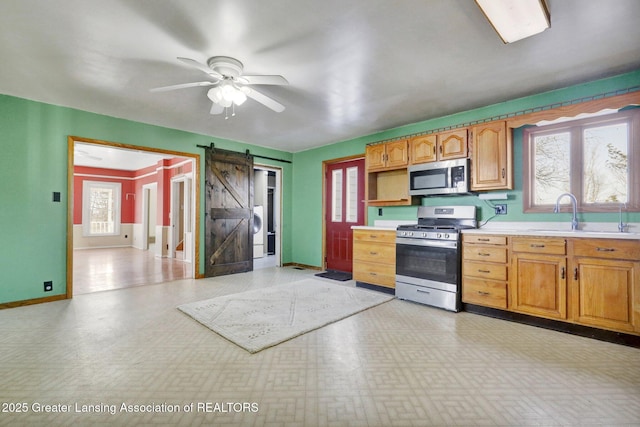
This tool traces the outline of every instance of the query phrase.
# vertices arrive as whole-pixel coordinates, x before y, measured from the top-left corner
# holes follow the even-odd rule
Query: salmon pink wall
[[[157,225],[170,226],[170,186],[172,177],[192,172],[192,162],[181,158],[173,158],[160,161],[155,165],[134,171],[77,166],[74,169],[74,196],[73,223],[77,225],[82,224],[82,189],[84,180],[94,181],[117,182],[122,183],[121,218],[121,223],[142,223],[143,208],[142,210],[143,197],[142,186],[157,182],[157,205],[158,218],[162,221]]]
[[[74,193],[73,222],[75,225],[82,224],[82,213],[83,181],[116,182],[121,183],[121,223],[125,224],[134,222],[135,203],[135,193],[133,177],[133,172],[124,170],[107,169],[78,166],[74,166]]]

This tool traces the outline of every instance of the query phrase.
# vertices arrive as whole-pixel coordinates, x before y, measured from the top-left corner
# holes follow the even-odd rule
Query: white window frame
[[[583,212],[617,212],[620,208],[620,203],[586,203],[583,199],[583,186],[582,131],[587,128],[611,125],[617,123],[626,122],[628,127],[628,150],[627,154],[628,166],[628,199],[624,209],[628,211],[636,212],[640,211],[640,109],[634,109],[608,115],[541,126],[525,128],[523,134],[523,212],[528,213],[552,212],[554,204],[535,204],[534,196],[535,168],[533,164],[535,157],[533,140],[537,136],[548,134],[568,132],[572,134],[571,156],[579,159],[579,161],[572,161],[570,167],[570,192],[575,195],[578,202],[578,211]],[[561,203],[563,210],[567,210],[569,198],[564,198]]]
[[[105,236],[115,236],[120,235],[121,215],[121,204],[122,184],[117,182],[93,181],[87,180],[83,181],[82,214],[83,235],[88,237]],[[90,214],[90,197],[89,197],[92,188],[108,188],[114,190],[114,202],[113,206],[114,212],[114,231],[110,233],[91,233]]]

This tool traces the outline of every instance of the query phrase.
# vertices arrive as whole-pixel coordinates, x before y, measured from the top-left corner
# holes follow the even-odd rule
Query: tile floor
[[[176,309],[179,304],[305,278],[317,272],[287,268],[266,268],[237,275],[197,280],[185,280],[79,295],[71,300],[0,310],[0,425],[58,426],[77,425],[352,426],[415,426],[640,425],[640,350],[467,313],[452,313],[396,299],[253,355],[213,333]],[[353,281],[334,284],[354,286]]]

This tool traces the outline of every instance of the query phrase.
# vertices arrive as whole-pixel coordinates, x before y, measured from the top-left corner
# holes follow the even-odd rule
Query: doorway
[[[199,179],[199,155],[122,144],[76,137],[68,137],[68,192],[69,196],[68,213],[67,264],[67,298],[71,298],[74,294],[136,286],[179,279],[196,277],[199,260],[199,235],[191,231],[199,229],[199,214],[196,208],[199,198],[199,187],[192,182]],[[78,208],[89,196],[85,193],[83,185],[84,181],[117,183],[119,196],[112,196],[119,201],[117,232],[92,234],[84,232],[87,222],[92,223],[93,217],[88,221],[83,217],[82,208]],[[174,198],[181,200],[181,229],[186,237],[182,239],[182,259],[178,259],[171,253],[172,241],[171,212],[170,207]],[[174,185],[178,186],[180,192],[175,196]]]
[[[365,162],[363,157],[357,156],[324,162],[324,213],[323,217],[324,233],[324,268],[329,271],[352,273],[353,237],[352,226],[364,225],[365,221],[364,182],[364,172]]]
[[[281,246],[282,176],[282,168],[255,164],[254,170],[254,269],[281,266]]]

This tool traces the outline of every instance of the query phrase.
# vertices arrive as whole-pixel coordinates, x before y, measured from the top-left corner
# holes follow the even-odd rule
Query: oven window
[[[400,275],[441,282],[455,284],[457,283],[459,267],[459,258],[457,249],[453,248],[448,248],[428,247],[413,245],[398,244],[396,247],[396,273]]]
[[[422,189],[447,188],[447,169],[435,169],[432,170],[416,172],[412,172],[411,177],[411,189],[414,190]]]

